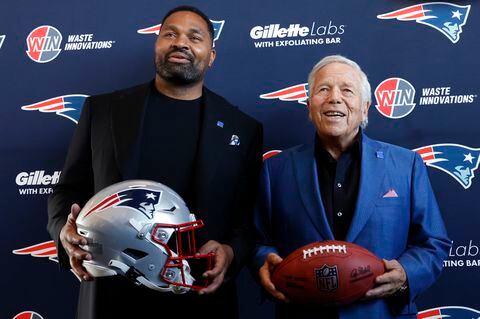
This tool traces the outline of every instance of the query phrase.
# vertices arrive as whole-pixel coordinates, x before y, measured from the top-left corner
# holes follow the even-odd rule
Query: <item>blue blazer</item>
[[[374,318],[414,318],[417,311],[414,301],[416,297],[434,282],[440,274],[443,261],[447,256],[451,242],[448,238],[444,224],[428,178],[427,170],[420,156],[414,152],[400,147],[370,139],[363,134],[360,182],[356,209],[347,236],[346,241],[355,243],[366,248],[381,258],[398,260],[406,271],[409,285],[409,298],[400,304],[400,299],[390,298],[355,303],[340,309],[340,319]],[[284,258],[295,249],[311,242],[334,239],[332,231],[327,220],[320,193],[315,162],[313,146],[300,145],[285,151],[265,161],[260,178],[259,195],[255,213],[256,241],[254,264],[256,271],[263,264],[267,255],[273,251]],[[399,197],[383,197],[392,188]]]

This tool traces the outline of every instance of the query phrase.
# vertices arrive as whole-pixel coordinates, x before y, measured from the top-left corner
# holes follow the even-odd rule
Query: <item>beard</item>
[[[172,63],[167,60],[168,55],[174,52],[174,50],[165,55],[165,59],[156,58],[156,73],[162,78],[167,81],[180,85],[187,85],[191,84],[196,83],[203,79],[204,74],[205,70],[200,67],[199,65],[194,63],[194,58],[188,53],[190,63],[180,64],[182,63]],[[183,54],[187,54],[184,51]],[[182,50],[175,50],[180,51]]]

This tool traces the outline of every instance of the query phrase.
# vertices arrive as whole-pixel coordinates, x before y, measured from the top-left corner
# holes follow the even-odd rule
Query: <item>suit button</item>
[[[338,217],[342,217],[343,214],[340,210],[337,214]]]
[[[340,188],[342,187],[342,184],[341,183],[337,183],[337,187]]]

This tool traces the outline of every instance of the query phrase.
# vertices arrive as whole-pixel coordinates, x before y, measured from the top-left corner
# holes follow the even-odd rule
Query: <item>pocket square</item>
[[[397,198],[398,196],[398,195],[394,189],[390,189],[389,191],[385,193],[382,197],[385,198]]]

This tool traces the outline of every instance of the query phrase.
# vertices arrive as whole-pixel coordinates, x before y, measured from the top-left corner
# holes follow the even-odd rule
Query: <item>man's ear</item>
[[[365,104],[364,110],[362,111],[363,119],[364,121],[367,117],[368,119],[368,111],[371,104],[370,102],[364,102]]]
[[[216,56],[216,52],[215,49],[212,49],[210,55],[210,59],[208,65],[210,67],[212,66]]]
[[[311,122],[312,120],[311,110],[310,107],[311,107],[310,104],[310,98],[307,98],[306,103],[307,103],[308,115]]]

